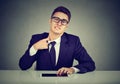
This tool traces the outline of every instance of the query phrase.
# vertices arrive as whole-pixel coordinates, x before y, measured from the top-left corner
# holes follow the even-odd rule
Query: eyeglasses
[[[53,19],[51,20],[57,23],[59,23],[61,21],[62,26],[63,25],[67,25],[69,22],[65,19],[61,19],[58,17],[54,17],[50,18]]]

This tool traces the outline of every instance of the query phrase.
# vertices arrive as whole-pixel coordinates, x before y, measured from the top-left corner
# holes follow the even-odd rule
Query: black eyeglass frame
[[[61,19],[58,17],[53,16],[53,17],[50,18],[55,22],[58,23],[61,21],[62,26],[63,25],[66,25],[70,22],[65,19]]]

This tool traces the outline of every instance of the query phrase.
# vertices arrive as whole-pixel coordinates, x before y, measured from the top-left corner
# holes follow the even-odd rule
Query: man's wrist
[[[29,54],[30,52],[30,56],[32,56],[36,54],[38,50],[35,49],[33,45],[30,49]]]
[[[71,67],[73,70],[74,68],[74,73],[76,73],[80,71],[79,69],[75,67]]]

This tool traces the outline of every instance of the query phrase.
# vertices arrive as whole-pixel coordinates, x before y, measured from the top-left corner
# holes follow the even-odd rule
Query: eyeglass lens
[[[61,24],[64,25],[68,24],[68,21],[65,19],[61,19],[58,17],[52,17],[53,21],[57,23],[59,23],[61,20]]]

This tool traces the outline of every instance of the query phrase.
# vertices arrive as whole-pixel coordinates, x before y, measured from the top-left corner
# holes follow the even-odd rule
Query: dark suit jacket
[[[21,58],[19,62],[19,65],[22,70],[25,70],[30,68],[35,61],[37,62],[36,65],[36,70],[57,70],[62,67],[72,67],[74,59],[76,59],[78,61],[78,65],[74,66],[75,67],[79,69],[81,71],[78,73],[83,73],[95,70],[95,64],[91,57],[90,57],[85,49],[81,44],[80,39],[79,41],[79,37],[75,36],[70,34],[64,33],[61,38],[60,49],[58,61],[57,65],[54,67],[51,62],[50,55],[48,49],[41,50],[37,50],[39,51],[33,56],[30,56],[29,51],[32,45],[38,41],[40,40],[48,37],[48,33],[41,33],[43,34],[39,34],[33,35],[28,48],[25,53]]]

